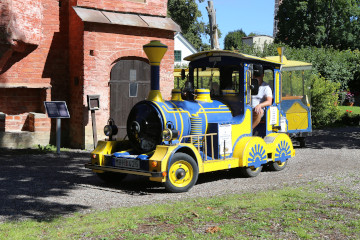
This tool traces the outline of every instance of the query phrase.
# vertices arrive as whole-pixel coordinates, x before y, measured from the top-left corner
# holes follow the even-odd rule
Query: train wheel
[[[300,145],[300,148],[305,148],[306,146],[306,144],[305,137],[300,137],[297,139]]]
[[[286,166],[287,165],[287,161],[282,162],[282,164],[280,161],[276,161],[274,162],[270,162],[269,165],[269,169],[273,171],[279,171],[283,170]]]
[[[198,168],[197,164],[193,158],[187,154],[183,153],[176,153],[172,158],[167,177],[167,179],[164,185],[167,191],[175,193],[184,192],[188,191],[192,187],[194,186],[197,181],[198,177]]]
[[[115,184],[120,182],[128,175],[123,173],[107,172],[103,172],[105,173],[96,173],[99,178],[106,183],[113,184]]]
[[[261,166],[257,168],[251,167],[245,167],[241,168],[241,174],[245,177],[249,178],[250,177],[255,177],[259,175],[262,170],[263,166]]]

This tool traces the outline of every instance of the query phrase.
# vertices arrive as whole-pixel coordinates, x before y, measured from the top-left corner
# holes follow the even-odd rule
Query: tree
[[[198,6],[195,0],[168,0],[168,16],[172,18],[175,22],[179,24],[182,30],[183,35],[189,42],[193,44],[193,46],[199,50],[203,50],[208,46],[202,42],[201,37],[203,35],[205,35],[206,26],[204,22],[198,20],[202,15],[200,11],[198,10]],[[203,2],[205,0],[198,0],[199,2]]]
[[[294,47],[310,46],[323,47],[333,47],[339,49],[353,49],[360,48],[360,0],[304,0],[300,1],[296,0],[284,0],[280,6],[276,18],[278,21],[278,32],[276,36],[276,41],[285,43]]]
[[[225,37],[224,42],[224,49],[229,50],[235,49],[239,49],[243,44],[242,43],[242,38],[247,36],[246,35],[245,32],[241,29],[239,30],[233,31],[228,33]]]

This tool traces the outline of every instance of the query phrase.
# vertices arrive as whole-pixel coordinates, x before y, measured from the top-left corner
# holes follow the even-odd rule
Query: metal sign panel
[[[44,104],[49,118],[70,118],[70,114],[69,114],[67,106],[65,101],[45,101]]]
[[[91,110],[99,110],[100,108],[100,103],[99,101],[100,95],[87,95],[88,109]]]

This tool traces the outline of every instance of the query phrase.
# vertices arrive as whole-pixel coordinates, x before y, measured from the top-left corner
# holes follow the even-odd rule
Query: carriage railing
[[[207,133],[209,134],[204,134],[190,135],[184,136],[179,139],[179,142],[185,142],[193,144],[196,148],[197,147],[199,154],[201,154],[201,149],[203,153],[202,159],[205,160],[209,160],[207,159],[208,153],[208,136],[210,139],[211,145],[210,143],[211,149],[211,160],[214,160],[214,139],[212,138],[218,134],[216,133]]]

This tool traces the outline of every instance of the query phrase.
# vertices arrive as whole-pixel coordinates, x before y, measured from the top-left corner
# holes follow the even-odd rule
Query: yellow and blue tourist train
[[[236,168],[246,177],[256,177],[261,171],[264,166],[276,171],[284,169],[289,159],[295,156],[295,151],[291,140],[288,134],[289,126],[293,125],[297,120],[289,120],[286,112],[290,109],[289,115],[295,111],[306,112],[307,123],[299,131],[311,132],[310,108],[299,99],[292,100],[282,108],[281,77],[282,62],[276,60],[261,58],[235,52],[216,50],[197,53],[186,58],[190,62],[187,77],[184,71],[182,76],[186,81],[184,88],[180,89],[173,89],[171,100],[165,101],[161,95],[159,85],[159,70],[160,62],[168,47],[157,41],[152,41],[143,48],[149,59],[151,67],[151,89],[147,100],[139,102],[132,108],[127,121],[127,140],[120,141],[112,140],[112,135],[116,134],[116,125],[110,120],[104,131],[110,139],[98,142],[96,149],[92,152],[91,161],[86,167],[92,169],[102,179],[106,181],[120,181],[128,174],[148,176],[150,181],[162,182],[167,190],[171,192],[181,192],[188,191],[196,183],[199,174],[203,173]],[[252,78],[254,64],[262,65],[270,76],[269,83],[273,90],[273,104],[265,109],[265,117],[256,129],[252,130],[252,118],[251,95],[256,93],[258,89],[257,81]],[[208,89],[198,87],[199,77],[203,71],[209,72]]]

